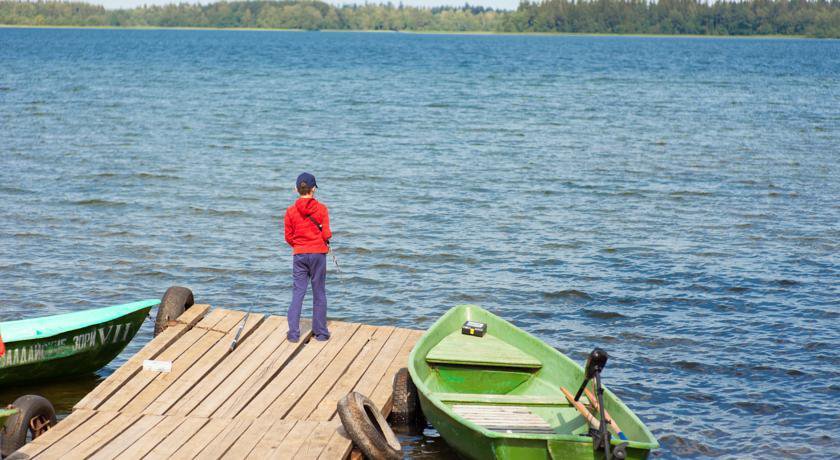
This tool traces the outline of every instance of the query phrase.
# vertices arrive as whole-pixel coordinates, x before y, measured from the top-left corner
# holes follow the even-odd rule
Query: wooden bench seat
[[[568,400],[563,396],[543,396],[521,395],[493,394],[444,393],[434,393],[434,396],[445,402],[469,403],[495,405],[512,405],[535,406],[569,406]],[[581,401],[584,404],[588,404],[587,396],[582,396]]]
[[[461,405],[452,405],[453,412],[466,419],[489,430],[505,433],[555,434],[555,430],[550,426],[546,420],[530,411],[527,407],[513,406],[473,405]]]

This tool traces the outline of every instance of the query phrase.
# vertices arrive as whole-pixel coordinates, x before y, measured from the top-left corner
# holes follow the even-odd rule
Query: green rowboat
[[[159,304],[160,300],[146,300],[132,303],[60,315],[5,322],[0,322],[0,336],[6,345],[6,352],[0,359],[0,387],[92,373],[105,366],[116,357],[135,336],[152,308]]]
[[[575,392],[583,380],[583,369],[577,363],[533,336],[478,306],[463,305],[451,309],[428,330],[413,348],[409,360],[409,371],[418,391],[421,408],[427,419],[450,445],[464,457],[476,459],[603,459],[604,453],[594,451],[588,423],[567,400],[561,390],[561,386]],[[644,424],[610,390],[604,392],[605,408],[628,438],[627,459],[646,459],[651,450],[659,447],[658,442]],[[461,328],[467,320],[487,323],[487,333],[482,337],[463,334]],[[623,442],[613,436],[612,445]]]
[[[18,413],[18,409],[0,409],[0,427],[2,427],[5,423],[8,418]]]

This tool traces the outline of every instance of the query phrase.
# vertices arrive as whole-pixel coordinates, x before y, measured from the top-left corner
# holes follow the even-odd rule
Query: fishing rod
[[[329,240],[327,243],[329,256],[330,255],[331,256],[338,273],[343,274],[341,270],[334,252],[329,242]]]
[[[229,352],[233,352],[236,348],[239,340],[246,324],[248,318],[251,313],[253,307],[252,303],[246,314],[243,318],[235,336],[229,348]]]
[[[339,274],[343,273],[342,272],[336,258],[335,254],[332,249],[332,247],[329,240],[325,240],[325,244],[327,245],[328,249],[328,253],[331,257],[334,263]],[[319,232],[323,233],[323,225],[316,220],[312,215],[305,216],[318,228]]]

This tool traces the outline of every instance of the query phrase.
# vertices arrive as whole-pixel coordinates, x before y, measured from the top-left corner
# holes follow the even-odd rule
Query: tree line
[[[113,10],[87,3],[46,0],[32,1],[0,0],[0,24],[9,25],[98,26],[129,27],[188,27],[360,30],[479,32],[534,32],[652,34],[745,35],[800,35],[828,38],[840,38],[840,0],[752,0],[707,2],[703,0],[558,0],[524,1],[513,11],[471,6],[425,8],[388,4],[375,4],[335,6],[318,0],[248,1],[219,2],[203,5],[186,3]]]

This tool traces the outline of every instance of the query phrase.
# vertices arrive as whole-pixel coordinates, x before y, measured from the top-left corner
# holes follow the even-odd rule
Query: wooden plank
[[[149,405],[153,404],[157,398],[183,375],[224,337],[224,333],[214,330],[207,330],[202,337],[177,358],[173,362],[172,373],[150,373],[156,377],[122,409],[123,412],[132,413],[143,413]],[[252,315],[251,317],[258,325],[262,315]],[[236,324],[231,330],[237,329],[240,324]],[[216,327],[221,327],[222,321]],[[180,346],[180,342],[175,345]]]
[[[140,417],[130,415],[120,414],[101,429],[75,447],[63,457],[69,460],[82,460],[93,454],[114,438],[133,425]]]
[[[227,333],[214,345],[193,365],[151,403],[146,408],[145,413],[161,415],[165,414],[179,401],[183,398],[203,379],[207,376],[228,356],[231,343],[238,332],[238,321],[229,328]],[[240,342],[245,343],[253,331],[258,328],[264,319],[264,315],[258,314],[251,314],[242,331],[240,337]]]
[[[368,370],[353,389],[353,390],[365,395],[372,395],[379,383],[386,375],[395,359],[399,356],[407,342],[411,337],[411,331],[407,329],[396,329],[387,343]]]
[[[422,336],[423,331],[399,329],[404,334],[405,340],[401,345],[398,352],[393,356],[379,380],[374,387],[372,379],[363,377],[356,387],[357,391],[361,390],[378,406],[386,417],[390,412],[391,408],[394,376],[399,369],[407,366],[408,357],[416,342]],[[319,458],[324,459],[346,458],[351,452],[353,444],[341,426],[330,439]],[[375,376],[383,366],[377,362],[377,372],[370,374]],[[368,393],[364,391],[373,386],[373,390]],[[338,420],[337,413],[333,416],[333,420]],[[382,360],[388,362],[387,358]]]
[[[195,304],[189,308],[174,321],[180,324],[186,325],[191,329],[203,319],[210,310],[211,306],[206,304]]]
[[[287,413],[299,399],[312,385],[324,370],[328,366],[360,328],[358,324],[352,324],[345,330],[353,332],[345,333],[333,334],[330,340],[322,343],[326,344],[314,359],[304,365],[302,369],[284,377],[292,379],[280,396],[264,408],[263,416],[272,419],[286,418]],[[370,331],[368,327],[360,336],[366,341],[369,336]],[[299,364],[299,359],[302,357],[300,353],[291,364]],[[312,340],[304,349],[320,343]],[[286,382],[279,377],[275,381]],[[291,365],[286,369],[292,369]]]
[[[109,384],[111,388],[88,400],[102,409],[121,408],[124,412],[79,410],[45,436],[29,448],[41,458],[125,458],[129,459],[200,458],[346,458],[353,446],[335,415],[336,402],[351,390],[363,390],[387,415],[389,411],[393,378],[398,369],[407,365],[408,354],[423,332],[350,323],[331,322],[332,339],[323,343],[313,340],[292,344],[285,340],[286,318],[251,314],[238,349],[229,353],[229,346],[245,312],[216,309],[194,324],[192,331],[164,332],[167,337],[155,358],[174,362],[172,373],[122,372],[126,380]],[[479,406],[464,404],[464,415],[499,429],[522,430],[541,430],[548,423],[523,408],[512,406]],[[189,324],[177,324],[166,331],[175,331]]]
[[[186,311],[177,318],[173,320],[168,321],[163,330],[180,325],[187,325],[187,330],[191,329],[204,318],[210,309],[210,305],[200,304],[196,304],[187,308]]]
[[[454,410],[473,413],[491,413],[514,414],[529,414],[533,413],[526,407],[522,406],[489,405],[460,404],[456,404],[452,406]]]
[[[321,421],[310,435],[305,439],[303,444],[293,456],[297,460],[308,460],[317,459],[321,453],[325,450],[329,441],[341,424],[337,421]]]
[[[490,431],[494,431],[504,433],[538,434],[557,434],[553,429],[548,429],[537,427],[510,427],[502,425],[503,426],[491,426],[493,425],[485,426],[482,425],[482,427]]]
[[[294,381],[300,375],[308,369],[313,361],[332,344],[332,350],[336,347],[340,348],[358,328],[359,324],[343,323],[335,323],[331,325],[332,336],[329,341],[322,342],[311,340],[303,346],[299,353],[279,372],[271,382],[267,385],[238,413],[237,418],[247,418],[252,419],[261,417],[270,405],[275,402]]]
[[[408,335],[408,329],[395,329],[391,334],[369,366],[364,371],[358,381],[348,388],[348,384],[353,380],[352,376],[342,378],[323,399],[316,410],[310,415],[309,420],[332,420],[336,414],[338,401],[351,391],[357,391],[365,395],[371,394],[387,369],[400,350]]]
[[[188,312],[190,321],[167,329],[152,340],[118,369],[75,405],[73,409],[96,409],[122,387],[124,383],[142,370],[143,361],[155,359],[182,336],[204,318],[207,311],[211,307],[208,305],[194,305]]]
[[[247,380],[265,359],[273,353],[280,346],[286,342],[287,323],[285,318],[273,316],[264,321],[251,336],[248,340],[239,345],[219,366],[188,394],[177,403],[169,412],[173,414],[209,417]]]
[[[145,458],[145,460],[167,460],[173,457],[176,451],[185,443],[189,442],[209,421],[208,419],[196,418],[186,418],[182,424],[163,440],[159,442]]]
[[[531,412],[527,407],[518,406],[459,405],[452,405],[453,412],[489,430],[503,432],[542,433],[554,433],[554,430],[545,419]]]
[[[94,460],[105,460],[115,458],[119,456],[130,446],[143,437],[163,420],[163,417],[157,416],[140,416],[141,418],[99,450],[92,456],[87,458]]]
[[[174,458],[194,458],[230,424],[232,420],[226,419],[211,419],[190,439],[183,444],[172,456]]]
[[[538,421],[529,419],[517,420],[506,420],[504,416],[490,417],[478,417],[462,414],[458,414],[466,419],[483,426],[488,425],[509,427],[532,428],[536,427],[548,429],[552,429],[542,420]]]
[[[384,333],[376,345],[380,346],[391,330],[386,330],[369,325],[362,325],[351,338],[339,351],[336,355],[323,369],[315,381],[309,385],[304,394],[296,397],[284,418],[300,419],[305,421],[323,398],[344,375],[348,368],[373,339],[374,335],[378,333]]]
[[[206,329],[213,329],[220,321],[228,316],[231,310],[220,308],[216,308],[207,315],[199,322],[194,326],[195,328]]]
[[[275,450],[270,458],[274,459],[285,460],[294,457],[293,453],[298,451],[318,426],[318,422],[301,420],[296,423],[294,427]]]
[[[293,428],[297,421],[291,420],[277,420],[268,431],[260,440],[254,448],[246,458],[253,460],[263,460],[269,457]]]
[[[491,421],[495,422],[498,421],[513,424],[526,424],[530,425],[537,424],[547,424],[544,419],[537,417],[532,418],[521,415],[505,413],[471,413],[459,411],[458,414],[466,418],[473,420]]]
[[[69,452],[85,440],[97,433],[101,429],[112,420],[117,417],[118,413],[114,412],[98,412],[85,422],[69,433],[57,442],[52,444],[40,454],[38,456],[39,459],[61,459]]]
[[[242,319],[245,317],[246,313],[242,311],[222,309],[216,309],[221,311],[224,315],[221,320],[213,325],[210,323],[205,324],[202,320],[196,327],[203,328],[220,332],[226,332],[239,325]]]
[[[237,420],[227,420],[227,424],[224,430],[211,441],[195,458],[199,460],[216,460],[227,457],[228,451],[249,428],[252,424],[261,423],[261,421]]]
[[[120,460],[141,460],[148,454],[161,442],[176,430],[180,430],[180,428],[186,421],[186,417],[164,417],[162,421],[135,442],[126,448],[120,455]]]
[[[297,353],[301,350],[312,335],[311,325],[305,325],[301,322],[301,339],[297,344],[286,341],[284,345],[280,347],[263,363],[258,368],[215,412],[213,416],[236,416],[259,394],[266,388]],[[330,329],[335,328],[332,323]]]
[[[108,399],[102,403],[100,409],[106,411],[120,411],[127,405],[149,385],[153,381],[160,375],[160,373],[141,369],[114,394]],[[162,361],[169,361],[174,363],[180,356],[189,351],[195,349],[196,344],[206,343],[208,334],[215,334],[205,329],[199,329],[197,328],[189,331],[162,353],[157,358]],[[219,338],[210,336],[210,339],[215,341]]]
[[[319,459],[324,460],[328,460],[343,459],[347,457],[352,449],[353,443],[342,426],[341,427],[339,421],[339,426],[327,443],[324,449],[320,454]]]
[[[309,419],[313,412],[330,392],[340,383],[349,388],[353,387],[394,330],[393,327],[362,326],[348,343],[344,347],[304,395],[297,402],[285,417],[289,418],[302,419]],[[337,397],[332,405],[337,404]]]
[[[391,410],[394,377],[400,368],[407,367],[409,354],[418,340],[422,335],[424,331],[411,330],[407,339],[400,351],[386,371],[376,388],[369,397],[374,404],[381,409],[382,413],[387,416]]]
[[[568,402],[564,396],[544,396],[522,395],[492,394],[476,394],[454,393],[435,393],[434,396],[445,402],[474,403],[504,405],[552,406],[569,406]],[[588,405],[587,399],[583,398],[584,403]]]
[[[229,458],[244,458],[248,457],[259,442],[273,427],[274,424],[258,419],[252,423],[250,427],[234,444],[228,451]]]
[[[96,412],[89,410],[76,410],[63,420],[59,421],[57,425],[42,436],[37,438],[17,451],[30,457],[34,457],[48,448],[53,444],[58,442],[65,436],[74,430],[93,416]]]

